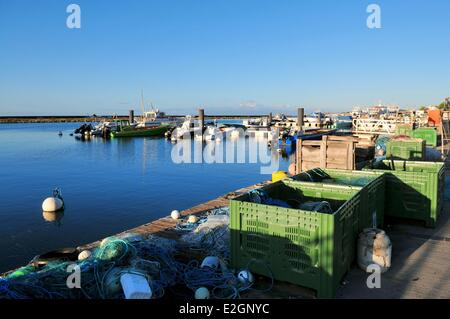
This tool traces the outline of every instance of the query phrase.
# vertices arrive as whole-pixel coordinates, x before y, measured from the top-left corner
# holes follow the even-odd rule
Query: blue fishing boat
[[[304,131],[300,134],[297,133],[299,132],[293,132],[295,133],[291,134],[287,131],[282,132],[279,137],[278,141],[280,146],[284,146],[291,145],[295,146],[298,139],[307,140],[320,140],[324,135],[328,135],[332,134],[336,132],[336,129],[312,129]]]

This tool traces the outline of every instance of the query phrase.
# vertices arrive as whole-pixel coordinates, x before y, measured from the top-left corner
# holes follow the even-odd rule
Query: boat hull
[[[163,126],[159,126],[154,128],[139,128],[127,129],[116,132],[111,132],[111,137],[115,138],[124,137],[145,137],[154,136],[152,137],[160,136],[164,136],[165,132],[169,130],[171,126],[167,125]]]

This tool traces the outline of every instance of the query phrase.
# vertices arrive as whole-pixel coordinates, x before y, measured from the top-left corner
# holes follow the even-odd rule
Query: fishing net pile
[[[228,260],[229,254],[229,249],[228,245],[230,237],[229,224],[229,207],[222,207],[210,211],[195,224],[190,223],[186,223],[178,225],[178,229],[182,229],[186,232],[181,238],[181,244],[188,247],[191,250],[197,250],[201,252],[207,252],[212,255],[219,256]]]
[[[227,207],[210,211],[195,223],[180,223],[177,228],[181,235],[178,241],[152,235],[145,237],[135,234],[107,238],[83,260],[78,260],[78,250],[63,258],[45,259],[36,258],[28,265],[0,277],[0,299],[124,299],[121,278],[122,274],[137,274],[146,278],[152,292],[152,299],[168,297],[193,298],[195,290],[201,287],[209,289],[212,298],[238,298],[242,292],[253,288],[252,283],[239,280],[235,270],[228,269],[229,212]],[[206,267],[200,263],[205,254],[217,258],[217,265]],[[73,287],[76,283],[72,276],[77,270],[80,275],[79,287]]]

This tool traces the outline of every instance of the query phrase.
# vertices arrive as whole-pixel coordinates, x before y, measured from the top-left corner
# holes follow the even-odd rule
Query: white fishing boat
[[[145,106],[143,94],[141,90],[141,100],[142,116],[137,118],[135,122],[136,122],[136,127],[139,128],[155,127],[164,125],[175,126],[178,124],[176,121],[166,117],[165,113],[160,111],[158,108],[154,108],[151,102],[151,111],[145,111]]]
[[[271,130],[271,128],[266,118],[262,118],[258,119],[253,119],[245,120],[243,121],[243,125],[247,128],[245,132],[245,135],[249,137],[251,136],[258,137],[268,137],[268,135]]]
[[[176,141],[187,137],[192,138],[190,137],[195,137],[198,135],[202,136],[201,135],[201,128],[198,126],[200,125],[198,120],[194,120],[191,116],[186,116],[185,121],[180,125],[182,126],[177,127],[171,132],[171,136],[170,137],[172,141]]]
[[[171,125],[175,126],[179,123],[175,120],[168,118],[165,117],[165,113],[160,111],[159,109],[152,109],[151,111],[147,111],[143,113],[143,115],[137,122],[137,127],[151,127],[165,125]]]
[[[320,112],[316,112],[318,113],[313,113],[307,116],[305,116],[304,121],[304,127],[307,128],[318,128],[327,127],[332,125],[332,121],[330,117]]]
[[[117,121],[103,121],[93,127],[93,129],[90,134],[93,136],[109,136],[109,133],[112,132],[117,131],[117,130],[119,126],[119,122]]]
[[[268,122],[268,119],[264,118],[261,118],[257,119],[247,119],[243,120],[243,125],[247,127],[247,129],[253,129],[266,128],[270,126]]]

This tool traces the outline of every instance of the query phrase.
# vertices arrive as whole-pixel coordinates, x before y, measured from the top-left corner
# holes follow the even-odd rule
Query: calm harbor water
[[[172,143],[163,139],[141,138],[105,140],[96,138],[86,141],[78,140],[68,134],[81,125],[79,123],[53,124],[12,124],[0,125],[0,271],[5,271],[24,264],[36,255],[63,247],[75,247],[148,222],[167,215],[174,209],[184,209],[245,186],[270,179],[270,175],[260,174],[261,163],[205,164],[207,163],[177,164],[172,161]],[[63,215],[43,214],[41,207],[42,201],[49,196],[55,187],[61,187],[66,207]],[[289,159],[272,151],[272,160],[279,160],[280,170],[287,170]],[[58,131],[63,131],[62,138],[57,135]]]

